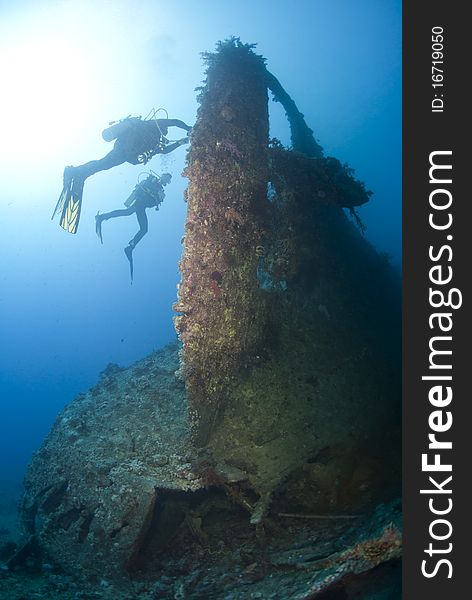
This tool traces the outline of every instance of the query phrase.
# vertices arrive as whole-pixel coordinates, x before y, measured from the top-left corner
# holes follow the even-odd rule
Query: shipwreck
[[[9,561],[11,569],[22,565],[26,556],[45,555],[55,566],[91,585],[114,590],[109,597],[192,598],[348,598],[349,590],[365,590],[364,598],[375,598],[375,590],[397,590],[401,549],[400,496],[401,319],[400,280],[386,257],[378,253],[365,238],[356,208],[368,202],[371,194],[346,165],[324,153],[294,101],[252,47],[232,38],[204,57],[207,69],[185,169],[187,212],[175,322],[179,341],[125,369],[111,365],[102,373],[99,384],[67,405],[28,469],[21,512],[28,541]],[[269,137],[269,96],[283,105],[291,128],[291,149]]]

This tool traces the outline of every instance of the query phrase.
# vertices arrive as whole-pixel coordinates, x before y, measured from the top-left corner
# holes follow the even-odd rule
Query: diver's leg
[[[126,159],[123,153],[120,149],[114,148],[104,157],[102,159],[90,161],[82,165],[76,167],[70,166],[66,167],[64,171],[64,181],[68,180],[72,182],[72,193],[73,197],[80,199],[82,198],[84,184],[86,179],[92,175],[100,171],[107,170],[124,163]]]
[[[140,229],[132,239],[124,250],[126,255],[131,262],[132,251],[133,251],[135,247],[148,231],[148,221],[146,213],[146,210],[144,206],[135,206],[134,204],[133,208],[136,213],[137,218]]]
[[[114,147],[106,156],[101,159],[90,161],[82,165],[75,167],[66,167],[68,173],[74,180],[82,179],[83,181],[92,175],[100,171],[107,170],[124,163],[126,159],[122,151]]]
[[[134,237],[129,244],[134,250],[134,248],[144,236],[148,231],[148,219],[146,213],[146,209],[143,207],[136,207],[135,211],[140,229]]]
[[[124,216],[129,216],[135,212],[135,211],[134,207],[128,207],[130,208],[123,209],[119,209],[106,213],[101,214],[96,216],[99,216],[101,220],[107,220],[111,218],[114,218]]]
[[[129,216],[135,212],[134,206],[124,209],[119,209],[106,213],[100,214],[98,212],[95,218],[96,224],[96,232],[102,244],[103,243],[102,234],[102,222],[111,218],[119,217],[124,216]]]
[[[119,165],[126,161],[126,157],[120,149],[115,148],[104,157],[104,158],[86,163],[77,167],[67,166],[64,170],[63,190],[55,209],[54,214],[62,209],[60,223],[63,228],[72,233],[76,233],[79,223],[83,193],[84,183],[87,178],[97,172],[102,170],[106,170]]]
[[[146,213],[146,210],[144,206],[134,206],[136,214],[140,228],[138,232],[125,248],[124,251],[130,265],[130,269],[131,281],[133,281],[133,260],[132,253],[134,249],[137,244],[148,231],[148,221]]]
[[[69,166],[64,169],[64,189],[70,188],[70,198],[75,206],[79,207],[79,215],[82,200],[84,184],[86,179],[97,172],[109,169],[119,165],[126,161],[122,152],[115,148],[101,159],[92,161],[76,167]],[[65,207],[63,212],[67,211],[67,207]]]

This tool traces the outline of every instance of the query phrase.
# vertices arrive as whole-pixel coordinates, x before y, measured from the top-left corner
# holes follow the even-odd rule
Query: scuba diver
[[[77,233],[80,216],[84,183],[87,178],[100,171],[107,170],[127,162],[134,165],[145,164],[156,154],[167,154],[189,141],[188,136],[172,142],[167,139],[168,127],[177,127],[184,130],[189,134],[192,128],[179,119],[159,118],[145,119],[130,116],[112,124],[102,132],[102,137],[106,141],[116,140],[113,149],[102,159],[91,161],[77,167],[69,166],[64,168],[63,188],[52,217],[60,213],[60,226],[70,233]]]
[[[160,177],[151,171],[150,175],[143,181],[138,183],[129,198],[124,203],[127,209],[119,209],[103,214],[97,213],[95,218],[96,222],[96,232],[103,245],[102,232],[102,222],[112,218],[131,215],[135,212],[139,226],[139,230],[124,250],[126,256],[130,264],[130,269],[131,281],[133,281],[133,258],[132,253],[135,247],[138,243],[146,234],[148,230],[148,219],[146,213],[147,208],[155,207],[157,211],[165,196],[164,186],[169,184],[172,177],[170,173],[163,173]]]

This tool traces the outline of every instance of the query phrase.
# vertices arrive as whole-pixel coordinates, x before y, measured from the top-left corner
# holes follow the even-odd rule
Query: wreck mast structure
[[[295,103],[250,46],[233,39],[220,44],[215,53],[205,55],[207,71],[185,173],[189,180],[186,196],[188,204],[177,311],[176,328],[183,345],[182,356],[194,439],[198,447],[205,447],[216,464],[232,464],[246,474],[261,498],[272,491],[301,465],[316,464],[320,454],[327,453],[331,474],[325,478],[328,486],[345,478],[343,491],[328,492],[347,497],[353,492],[363,459],[374,480],[387,467],[393,482],[397,465],[400,391],[400,305],[399,282],[386,258],[375,251],[344,212],[366,203],[371,194],[353,175],[353,171],[334,158],[326,157]],[[290,124],[293,148],[287,151],[278,141],[269,142],[268,89],[284,107]],[[309,466],[307,478],[321,479]],[[318,493],[327,502],[327,490]],[[384,461],[390,451],[389,466]]]

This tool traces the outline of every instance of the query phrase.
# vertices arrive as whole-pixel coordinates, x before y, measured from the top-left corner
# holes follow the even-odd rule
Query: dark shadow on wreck
[[[20,512],[26,536],[23,546],[0,549],[3,563],[0,580],[2,598],[20,598],[31,580],[46,598],[167,598],[398,599],[401,547],[400,464],[401,345],[400,282],[388,261],[364,239],[356,208],[369,200],[370,193],[347,166],[324,154],[296,105],[251,46],[234,39],[219,44],[215,53],[205,55],[207,71],[188,155],[187,216],[176,322],[181,344],[173,344],[126,369],[107,367],[96,387],[72,401],[59,417],[28,469]],[[292,130],[292,150],[268,138],[268,89],[284,107]]]

